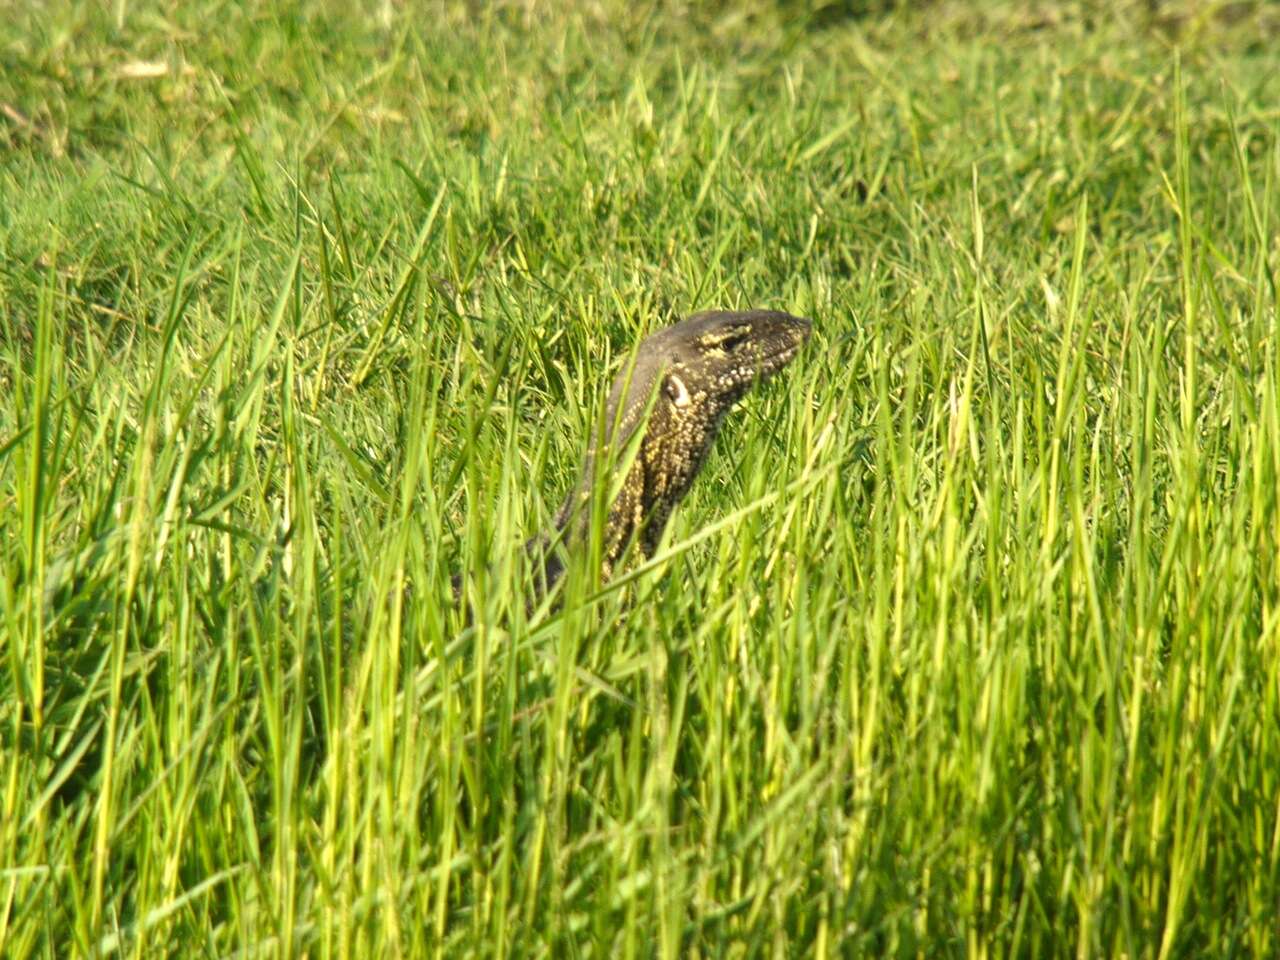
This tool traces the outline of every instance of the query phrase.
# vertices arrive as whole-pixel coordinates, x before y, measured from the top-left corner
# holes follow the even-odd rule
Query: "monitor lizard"
[[[629,445],[643,429],[614,501],[608,506],[603,530],[602,579],[607,580],[633,538],[646,558],[655,552],[667,522],[702,467],[726,414],[751,387],[787,366],[811,333],[812,321],[776,311],[752,310],[743,312],[711,311],[697,314],[648,336],[613,382],[601,423],[595,432],[580,478],[555,514],[553,529],[534,536],[524,546],[542,570],[539,592],[549,591],[565,572],[565,549],[581,548],[590,529],[592,495],[599,463],[614,463],[613,482]]]

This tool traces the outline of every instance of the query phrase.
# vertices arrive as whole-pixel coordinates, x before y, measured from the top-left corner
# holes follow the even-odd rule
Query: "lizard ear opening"
[[[675,373],[668,375],[665,385],[666,394],[675,407],[680,408],[686,407],[690,402],[690,396],[684,381]]]

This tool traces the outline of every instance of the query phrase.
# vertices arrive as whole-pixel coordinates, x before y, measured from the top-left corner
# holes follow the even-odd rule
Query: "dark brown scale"
[[[555,516],[555,533],[536,536],[526,545],[531,553],[544,552],[544,590],[552,587],[564,572],[563,551],[549,549],[556,540],[572,550],[586,538],[597,463],[618,461],[640,427],[644,432],[618,495],[609,508],[604,531],[602,577],[607,579],[632,539],[638,536],[640,549],[647,558],[655,551],[671,513],[687,492],[704,462],[725,415],[754,383],[764,380],[788,364],[811,333],[811,321],[779,312],[758,310],[743,312],[716,311],[701,313],[651,335],[640,344],[633,363],[619,373],[612,386],[605,412],[602,443],[591,446],[582,476]]]

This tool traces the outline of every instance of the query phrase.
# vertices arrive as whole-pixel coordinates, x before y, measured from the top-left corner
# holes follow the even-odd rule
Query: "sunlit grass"
[[[1268,956],[1280,949],[1280,406],[1276,348],[1277,88],[1264,6],[1240,20],[1130,10],[1091,27],[1073,5],[1041,22],[1000,4],[794,19],[800,8],[523,7],[468,14],[460,7],[178,6],[16,6],[0,50],[0,458],[0,955],[90,955],[887,955]],[[560,602],[528,609],[521,542],[545,525],[572,481],[611,374],[642,335],[701,308],[771,306],[816,320],[803,356],[735,412],[658,555],[600,586],[588,562],[572,566]],[[450,576],[462,572],[466,609],[451,604]]]

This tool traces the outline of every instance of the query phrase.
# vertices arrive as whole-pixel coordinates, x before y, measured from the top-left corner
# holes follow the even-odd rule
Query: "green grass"
[[[1262,956],[1280,954],[1280,365],[1277,355],[1280,132],[1277,17],[1265,4],[1053,5],[1036,17],[1019,4],[835,5],[804,17],[805,4],[407,4],[80,3],[0,3],[0,564],[0,956],[95,956]],[[544,524],[571,481],[612,372],[644,333],[700,308],[768,306],[814,317],[817,332],[800,360],[736,411],[656,558],[598,590],[588,563],[573,567],[561,609],[525,612],[517,543]],[[449,575],[466,570],[471,622],[449,603]]]

